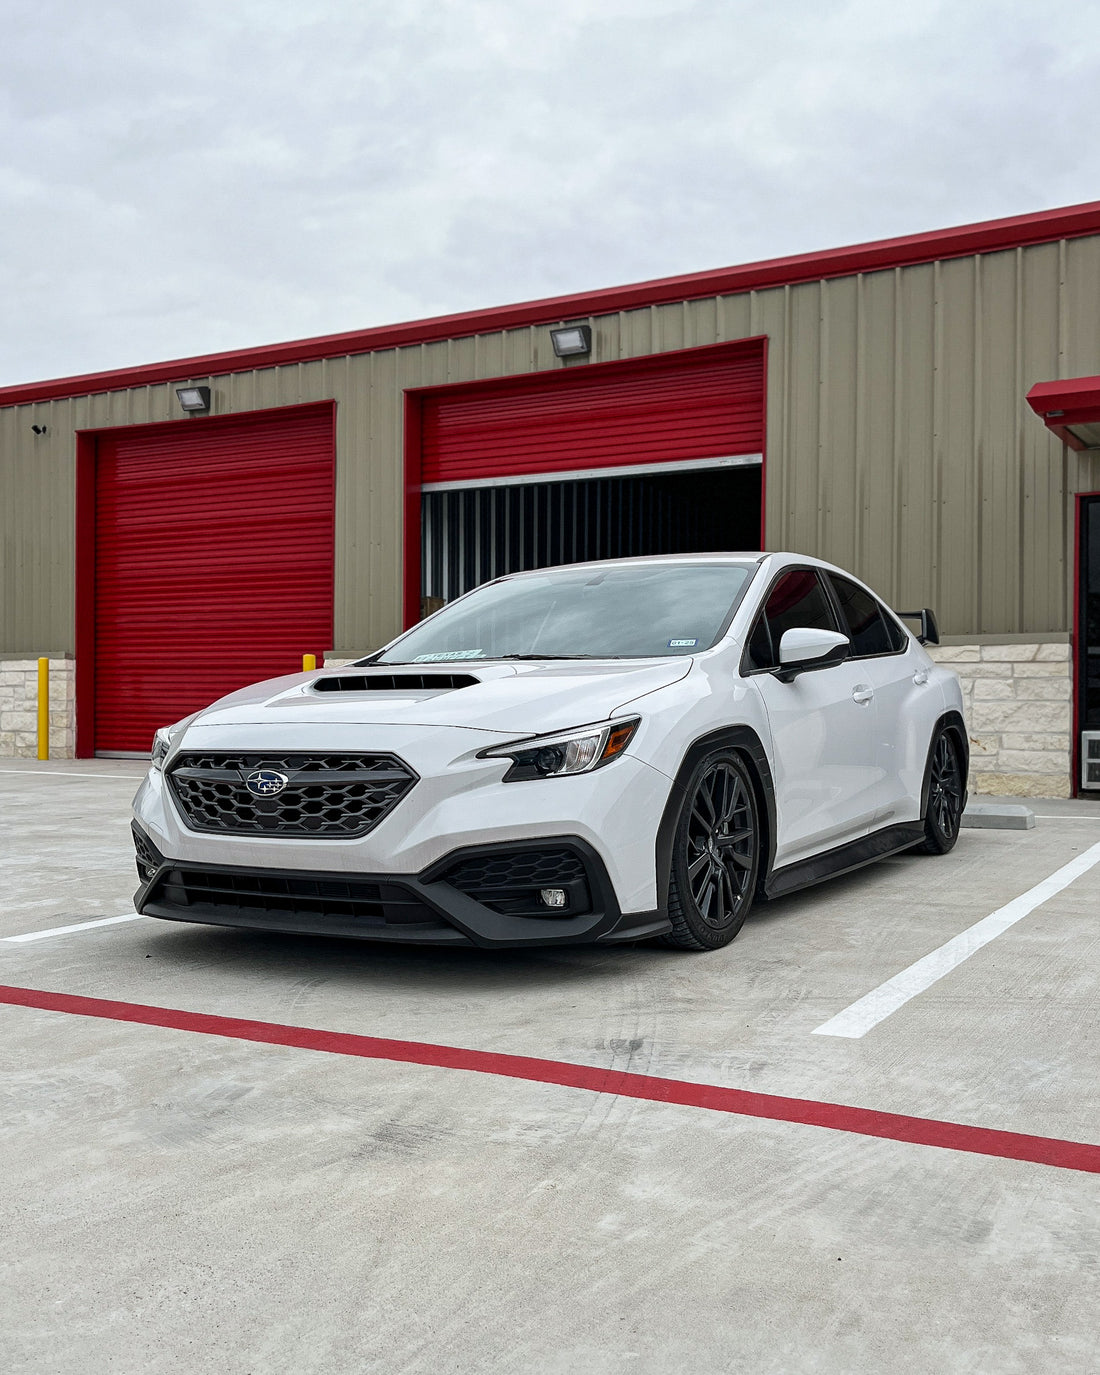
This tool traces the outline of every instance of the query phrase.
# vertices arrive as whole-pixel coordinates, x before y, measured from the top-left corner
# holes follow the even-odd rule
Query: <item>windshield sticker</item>
[[[455,660],[464,660],[482,658],[485,652],[481,649],[474,649],[470,650],[458,650],[446,652],[425,653],[414,656],[413,662],[443,662]]]
[[[691,639],[670,639],[668,642],[668,648],[692,647],[696,646],[698,642],[697,638]]]

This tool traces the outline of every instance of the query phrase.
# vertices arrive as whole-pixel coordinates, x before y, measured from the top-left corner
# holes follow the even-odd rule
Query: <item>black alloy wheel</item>
[[[934,738],[930,749],[927,804],[924,816],[925,838],[918,848],[924,853],[941,855],[947,853],[956,843],[960,827],[964,798],[964,784],[958,746],[951,732],[941,728]]]
[[[756,885],[761,847],[757,803],[751,779],[739,755],[731,751],[720,751],[706,757],[691,774],[673,846],[669,893],[669,916],[674,929],[662,939],[680,949],[713,950],[728,944],[738,933],[750,909]]]

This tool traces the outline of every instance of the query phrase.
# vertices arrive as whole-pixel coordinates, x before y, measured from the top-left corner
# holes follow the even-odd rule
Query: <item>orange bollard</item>
[[[48,760],[49,756],[49,658],[39,657],[38,662],[37,740],[37,756],[39,760]]]

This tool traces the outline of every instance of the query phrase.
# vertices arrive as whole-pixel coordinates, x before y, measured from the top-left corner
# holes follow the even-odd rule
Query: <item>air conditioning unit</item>
[[[1100,790],[1100,731],[1084,731],[1081,737],[1081,789]]]

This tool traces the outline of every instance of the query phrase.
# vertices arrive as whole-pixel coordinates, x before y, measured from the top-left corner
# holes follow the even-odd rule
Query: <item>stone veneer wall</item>
[[[37,684],[38,662],[36,658],[0,660],[0,758],[37,758]],[[75,668],[72,658],[50,658],[50,758],[70,759],[75,757]],[[352,662],[352,657],[328,658],[324,666],[333,667]]]
[[[0,758],[37,758],[37,719],[38,663],[36,658],[0,660]],[[75,752],[75,694],[74,665],[72,659],[50,658],[50,719],[49,740],[51,757],[71,759]]]
[[[1004,643],[930,646],[928,651],[936,661],[954,670],[960,677],[970,738],[970,793],[1030,797],[1069,797],[1072,793],[1072,722],[1071,718],[1072,672],[1069,643]]]

